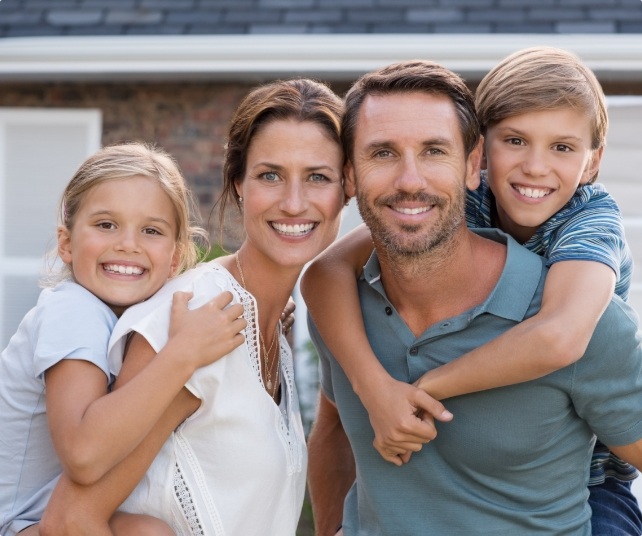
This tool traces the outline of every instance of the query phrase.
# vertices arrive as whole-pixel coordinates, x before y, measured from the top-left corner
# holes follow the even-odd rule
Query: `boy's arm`
[[[441,420],[449,420],[451,416],[443,406],[412,385],[398,381],[389,376],[372,351],[367,338],[358,299],[356,280],[372,250],[372,242],[367,227],[361,225],[331,246],[316,259],[303,276],[301,290],[310,313],[324,341],[343,369],[354,390],[368,411],[375,434],[374,446],[384,459],[398,465],[409,459],[409,451],[419,451],[426,442],[435,438],[435,429],[430,419],[422,420],[416,416],[420,409]]]
[[[242,343],[244,337],[238,332],[245,327],[245,321],[239,317],[243,306],[235,305],[226,308],[231,299],[230,293],[223,293],[201,307],[191,311],[187,310],[188,294],[176,293],[172,310],[172,336],[153,362],[147,367],[125,388],[108,393],[104,374],[95,365],[79,360],[64,360],[46,372],[47,412],[52,438],[63,467],[69,478],[86,485],[94,483],[132,451],[150,431],[196,368],[220,358]]]
[[[418,380],[417,385],[439,400],[467,393],[524,382],[538,378],[574,363],[584,354],[596,326],[613,294],[616,279],[613,270],[604,263],[589,261],[562,261],[554,264],[550,269],[546,279],[541,309],[536,315],[524,321],[488,343],[437,369],[431,370]]]

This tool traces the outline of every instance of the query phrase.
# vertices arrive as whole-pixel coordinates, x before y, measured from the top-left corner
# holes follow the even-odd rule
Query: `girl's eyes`
[[[162,234],[158,229],[152,228],[146,228],[142,230],[144,234],[155,235],[162,235]]]
[[[110,230],[115,228],[115,225],[113,223],[109,222],[99,222],[97,225],[97,227],[102,228],[100,229]]]
[[[557,144],[553,146],[556,151],[565,152],[569,152],[573,150],[567,145],[563,144]]]

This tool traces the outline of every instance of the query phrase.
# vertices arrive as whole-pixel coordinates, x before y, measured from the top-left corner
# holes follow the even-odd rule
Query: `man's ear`
[[[351,162],[347,160],[344,166],[344,190],[347,197],[350,198],[356,196],[356,185],[354,173],[354,168]]]
[[[596,181],[599,170],[603,154],[604,146],[592,151],[590,159],[582,175],[580,182],[580,184],[588,184]]]
[[[482,135],[480,139],[475,147],[468,156],[466,163],[466,187],[470,190],[474,190],[478,188],[480,184],[480,173],[481,163],[483,159],[484,147],[484,139]]]
[[[59,226],[57,230],[58,255],[63,262],[67,264],[71,265],[72,261],[71,233],[67,227],[63,226]]]

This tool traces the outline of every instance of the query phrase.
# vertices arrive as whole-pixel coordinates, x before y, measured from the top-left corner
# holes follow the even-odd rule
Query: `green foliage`
[[[209,248],[209,250],[205,250],[204,248],[199,248],[199,260],[202,262],[207,262],[221,256],[227,255],[231,253],[223,249],[224,248],[217,243]]]

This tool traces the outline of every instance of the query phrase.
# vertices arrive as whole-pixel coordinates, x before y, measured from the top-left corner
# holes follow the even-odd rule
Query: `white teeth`
[[[398,207],[394,209],[403,214],[413,215],[425,212],[426,212],[430,209],[428,207],[410,208],[406,208]]]
[[[313,229],[315,225],[314,223],[300,224],[290,225],[272,222],[272,227],[280,233],[295,236],[301,236],[308,233]]]
[[[543,197],[547,195],[551,192],[551,189],[547,189],[529,188],[519,186],[515,186],[515,189],[522,195],[526,197],[533,198],[539,198]]]
[[[144,269],[140,267],[128,265],[126,266],[122,265],[110,264],[103,265],[105,270],[111,272],[127,275],[141,275],[144,271]]]

